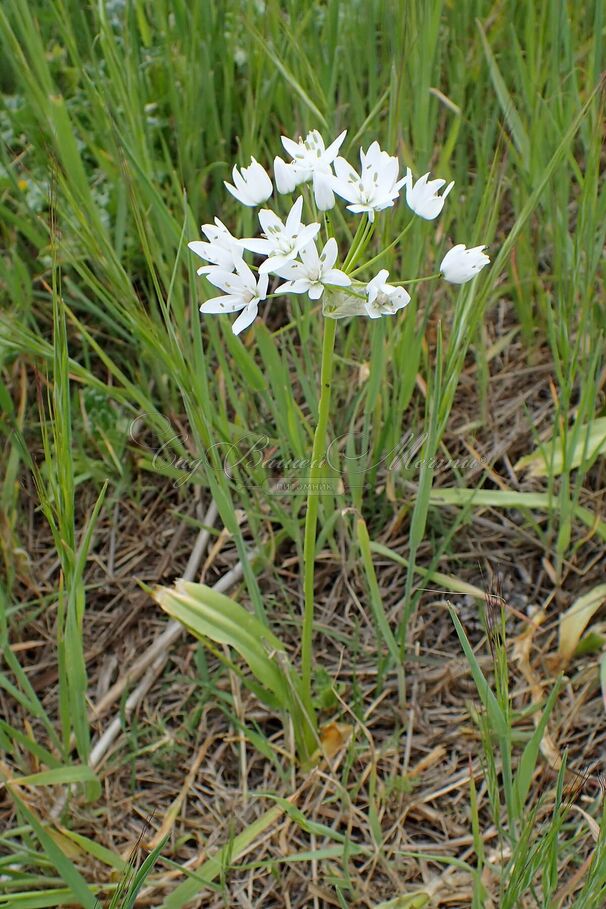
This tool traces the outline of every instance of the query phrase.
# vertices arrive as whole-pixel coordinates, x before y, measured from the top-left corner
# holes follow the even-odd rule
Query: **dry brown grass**
[[[479,732],[470,715],[470,706],[479,709],[476,691],[444,605],[453,600],[487,674],[492,661],[476,602],[418,580],[424,589],[410,632],[410,653],[407,663],[408,709],[400,714],[394,675],[378,676],[377,639],[368,608],[362,571],[350,549],[346,518],[339,531],[341,556],[328,551],[321,554],[317,576],[316,660],[333,682],[339,698],[323,717],[353,724],[353,738],[336,756],[303,778],[288,760],[292,745],[277,719],[269,714],[236,678],[223,671],[190,638],[180,638],[140,706],[100,763],[103,799],[92,807],[70,801],[70,826],[126,857],[149,817],[154,832],[170,829],[164,855],[194,870],[274,803],[264,793],[288,797],[298,790],[296,805],[308,821],[326,826],[367,851],[346,861],[292,862],[287,857],[334,844],[317,832],[307,832],[285,813],[229,871],[217,892],[207,890],[191,905],[213,909],[227,906],[296,908],[340,906],[333,883],[340,880],[352,905],[369,907],[414,888],[428,888],[435,906],[469,907],[472,887],[468,875],[452,866],[405,856],[410,851],[474,861],[469,798],[470,773],[477,785],[486,853],[499,863],[497,832],[489,815]],[[183,572],[195,540],[199,503],[166,480],[144,473],[99,523],[87,569],[86,657],[92,710],[159,634],[167,622],[138,583],[170,583]],[[581,593],[603,578],[603,545],[584,528],[556,586],[548,541],[531,532],[519,513],[473,508],[438,564],[438,570],[484,588],[492,574],[500,575],[507,617],[513,709],[521,712],[532,702],[532,687],[512,648],[536,609],[547,612],[531,641],[528,666],[543,686],[553,682],[559,615]],[[514,473],[512,465],[533,447],[532,427],[540,436],[552,421],[549,357],[527,364],[523,346],[514,338],[490,359],[490,375],[482,399],[476,363],[470,359],[461,380],[444,447],[451,457],[482,456],[491,464],[487,486],[531,492],[540,485]],[[58,568],[51,539],[36,506],[35,493],[24,476],[20,536],[28,556],[21,559],[18,576],[23,600],[39,597],[42,604],[10,640],[48,714],[57,716],[57,673],[54,646],[55,592]],[[558,753],[568,750],[570,768],[580,774],[602,759],[606,732],[595,654],[573,660],[548,730]],[[294,552],[281,549],[260,582],[270,619],[298,659],[299,567]],[[391,519],[375,531],[375,539],[406,557],[408,520],[415,482],[410,481],[393,502]],[[404,569],[386,559],[374,558],[387,615],[396,619],[404,587]],[[420,565],[430,564],[433,540],[447,532],[457,512],[446,508],[431,512],[427,538],[418,555]],[[203,580],[213,584],[238,561],[232,544],[226,538],[205,567]],[[139,905],[153,906],[181,876],[161,863]],[[589,475],[583,499],[597,514],[604,511],[604,467],[599,460]],[[511,328],[508,308],[503,302],[486,325],[488,349]],[[18,729],[31,722],[16,702],[0,689],[0,712]],[[261,754],[229,717],[256,728],[276,754],[274,762]],[[543,757],[533,785],[534,801],[552,787],[556,772]],[[107,880],[107,868],[75,854],[88,880]],[[92,729],[100,736],[118,707],[114,702],[95,718]],[[15,822],[12,801],[1,795],[0,813],[6,829]],[[28,800],[42,818],[49,815],[48,799],[32,791]],[[79,508],[85,514],[93,502],[86,485],[79,492]],[[590,827],[575,848],[578,854],[592,850]],[[520,736],[534,729],[529,714],[515,725]],[[481,466],[464,476],[469,485],[481,479]],[[451,485],[455,477],[445,470],[436,484]],[[143,840],[148,847],[155,837],[148,832]],[[542,529],[547,518],[534,516]]]

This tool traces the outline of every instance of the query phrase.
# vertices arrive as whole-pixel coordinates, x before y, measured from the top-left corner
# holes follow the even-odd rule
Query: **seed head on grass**
[[[499,574],[495,574],[492,578],[489,587],[485,592],[485,612],[486,618],[487,638],[493,660],[496,661],[497,649],[505,647],[504,599],[502,593],[502,581]]]
[[[134,909],[138,895],[154,867],[168,838],[168,833],[147,856],[140,865],[137,860],[137,854],[145,836],[150,829],[153,813],[145,823],[131,852],[124,875],[113,895],[107,909]]]

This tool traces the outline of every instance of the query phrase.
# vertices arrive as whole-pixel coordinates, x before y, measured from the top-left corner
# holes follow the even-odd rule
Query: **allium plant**
[[[397,317],[412,299],[403,285],[441,277],[458,285],[473,279],[489,261],[482,245],[468,250],[462,243],[454,246],[443,257],[439,272],[421,278],[389,279],[388,269],[375,267],[398,243],[417,217],[431,221],[439,216],[454,185],[442,179],[430,179],[427,173],[415,182],[410,169],[401,177],[398,158],[381,149],[377,140],[359,152],[359,171],[338,153],[346,136],[345,131],[327,146],[318,131],[313,130],[297,141],[282,136],[282,145],[291,159],[274,158],[274,184],[264,167],[252,157],[249,167],[233,168],[233,184],[225,183],[228,190],[243,206],[256,207],[273,197],[273,205],[259,210],[260,237],[235,238],[220,220],[201,226],[207,241],[190,242],[188,247],[206,263],[197,272],[224,294],[207,299],[200,308],[203,314],[239,313],[231,328],[236,336],[251,325],[268,299],[289,294],[307,295],[312,307],[321,299],[324,322],[319,409],[314,438],[304,535],[304,609],[302,635],[302,682],[309,695],[311,682],[314,593],[314,565],[318,512],[317,484],[326,452],[326,435],[330,404],[334,347],[337,319],[359,316],[370,318]],[[404,229],[388,246],[364,260],[378,220],[399,201],[402,189],[413,216]],[[333,208],[340,198],[357,223],[349,250],[340,250],[329,219],[317,215]],[[296,196],[289,203],[279,196]]]

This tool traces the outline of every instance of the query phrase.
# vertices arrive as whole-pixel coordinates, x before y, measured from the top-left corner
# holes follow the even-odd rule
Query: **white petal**
[[[320,266],[320,259],[314,239],[300,249],[299,254],[307,272],[314,270],[318,270]]]
[[[295,282],[293,281],[286,281],[275,289],[273,293],[276,294],[286,294],[292,292],[292,288]]]
[[[251,325],[258,313],[258,303],[255,301],[251,301],[234,322],[232,328],[234,335],[238,335],[242,331]]]
[[[349,202],[354,202],[359,196],[358,187],[348,181],[343,180],[338,177],[329,177],[328,179],[333,192],[342,198]]]
[[[259,276],[257,283],[256,294],[256,298],[259,300],[264,300],[267,295],[268,286],[269,282],[269,275],[264,274]]]
[[[295,260],[293,261],[289,261],[281,267],[275,268],[273,269],[273,273],[288,280],[295,280],[303,277],[306,272],[305,268],[301,262]]]
[[[204,248],[209,245],[203,241],[192,241],[187,244],[189,249],[190,249],[196,254],[200,256],[205,259],[207,258],[203,253]]]
[[[235,164],[232,170],[232,178],[235,186],[238,191],[242,191],[246,189],[246,181]]]
[[[268,274],[273,272],[274,270],[282,268],[286,264],[292,261],[295,256],[294,252],[289,255],[287,254],[278,254],[271,256],[263,262],[259,268],[259,274]]]
[[[344,140],[348,130],[344,130],[326,149],[323,157],[325,161],[331,162],[337,154],[340,147]]]
[[[333,163],[336,175],[338,179],[346,182],[351,181],[359,181],[360,177],[351,165],[342,157],[337,157]]]
[[[219,266],[227,270],[234,268],[234,254],[232,251],[219,246],[201,241],[195,241],[188,244],[189,248],[198,256],[213,265]]]
[[[259,221],[264,234],[268,234],[273,227],[283,231],[284,226],[282,221],[274,212],[268,209],[261,209],[258,214]]]
[[[299,233],[295,241],[294,246],[293,259],[295,254],[310,242],[316,236],[320,229],[321,225],[315,222],[302,228]]]
[[[300,182],[294,165],[285,163],[281,157],[274,158],[274,175],[278,192],[282,194],[291,193]]]
[[[291,157],[295,158],[296,155],[300,153],[300,147],[298,143],[291,139],[284,136],[281,137],[282,144],[284,148]]]
[[[230,293],[243,291],[242,281],[238,275],[226,270],[216,267],[207,273],[207,279],[212,285]]]
[[[238,242],[242,247],[255,253],[261,255],[266,255],[270,253],[273,248],[273,244],[269,240],[258,238],[244,238]]]
[[[292,236],[296,234],[301,224],[301,217],[303,202],[303,197],[299,196],[293,205],[290,211],[285,224],[285,232]]]
[[[244,308],[247,304],[242,298],[234,295],[225,295],[209,299],[200,306],[200,312],[207,314],[216,314],[236,312]]]
[[[440,266],[440,272],[451,263],[457,259],[461,253],[466,248],[464,244],[457,244],[448,251],[444,257]]]
[[[313,187],[316,204],[319,211],[327,211],[332,209],[335,204],[335,199],[333,190],[331,184],[330,175],[315,171],[313,175]]]
[[[396,182],[399,170],[399,163],[397,158],[388,156],[386,160],[378,167],[379,180],[380,182],[391,188]]]
[[[205,225],[201,228],[204,232],[205,228],[211,229],[218,233],[222,233],[228,236],[231,236],[230,232],[223,222],[219,218],[215,216],[214,221],[214,225]]]
[[[251,195],[255,200],[257,205],[271,196],[273,191],[273,185],[269,176],[263,166],[257,162],[253,157],[252,163],[248,168],[246,173]]]
[[[381,313],[377,309],[373,307],[370,301],[364,304],[364,308],[368,317],[372,319],[376,319],[381,317]]]
[[[232,185],[224,181],[224,184],[227,189],[237,201],[246,206],[252,207],[255,203],[250,199],[245,190],[241,191],[237,189]]]
[[[281,285],[274,293],[293,293],[298,294],[307,292],[310,286],[309,280],[304,279],[300,279],[293,281],[288,281]]]
[[[234,271],[234,261],[232,260],[229,264],[225,265],[217,264],[208,264],[197,269],[197,274],[207,276],[220,272],[220,273],[233,275]]]
[[[411,297],[405,288],[398,288],[396,294],[397,299],[399,304],[399,308],[402,308],[406,306],[410,303]]]
[[[235,263],[235,269],[243,285],[254,295],[256,294],[257,286],[257,280],[251,269],[243,259],[241,259]]]
[[[489,263],[489,257],[482,252],[485,246],[480,246],[467,250],[463,244],[458,244],[450,250],[445,255],[440,266],[440,271],[448,282],[456,284],[462,284],[474,278],[479,271]]]
[[[337,243],[334,237],[331,237],[326,243],[323,249],[321,256],[324,268],[328,269],[332,269],[336,261],[338,253],[338,248]]]
[[[342,271],[335,269],[330,269],[323,277],[323,283],[328,285],[345,286],[349,286],[351,283],[351,279]]]
[[[368,296],[369,302],[373,302],[377,295],[381,287],[385,282],[389,274],[388,270],[382,268],[376,276],[367,283],[366,292]]]
[[[376,139],[369,147],[365,155],[365,159],[366,163],[378,163],[383,153],[380,148],[379,144]],[[361,153],[362,155],[362,148]]]
[[[319,150],[322,155],[325,150],[325,146],[324,141],[320,133],[317,129],[313,129],[307,133],[305,140],[305,145],[312,147],[314,151]]]

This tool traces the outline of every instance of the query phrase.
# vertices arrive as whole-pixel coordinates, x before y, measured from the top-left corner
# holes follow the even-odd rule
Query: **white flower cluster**
[[[267,299],[270,275],[286,280],[272,292],[276,294],[307,294],[311,300],[320,300],[326,287],[331,301],[324,306],[324,313],[334,318],[352,315],[365,315],[373,319],[394,314],[408,304],[410,296],[405,289],[387,283],[388,271],[383,269],[367,283],[352,280],[346,269],[337,269],[338,247],[335,238],[328,235],[321,252],[316,244],[321,223],[302,224],[304,196],[299,195],[284,222],[272,209],[260,209],[258,216],[262,236],[236,239],[220,220],[201,226],[206,240],[189,242],[189,248],[206,262],[197,272],[224,293],[206,301],[200,308],[203,313],[240,313],[231,327],[236,335],[253,323],[258,313],[259,304]],[[404,186],[408,207],[422,219],[433,220],[439,215],[454,184],[450,182],[440,194],[447,181],[441,179],[429,180],[428,173],[414,183],[410,169],[400,179],[398,159],[382,150],[375,140],[366,151],[360,148],[360,172],[356,171],[338,152],[346,136],[344,131],[327,147],[318,131],[312,130],[305,138],[297,141],[282,136],[282,143],[291,161],[276,156],[274,163],[275,186],[278,194],[289,194],[304,184],[311,183],[314,195],[308,200],[313,211],[325,212],[335,207],[337,195],[345,200],[351,213],[367,215],[369,225],[373,225],[376,213],[394,205]],[[275,187],[265,168],[252,157],[249,167],[233,168],[232,183],[225,183],[229,192],[243,205],[256,208],[272,196]],[[489,261],[483,246],[468,249],[460,244],[451,249],[442,260],[440,272],[447,281],[458,284],[471,280]],[[247,264],[243,258],[246,250],[264,259],[257,267]]]

